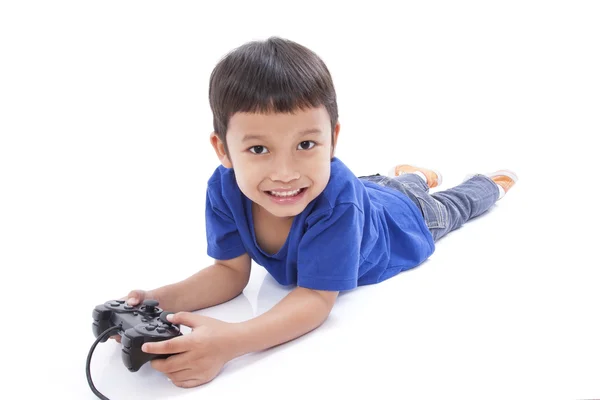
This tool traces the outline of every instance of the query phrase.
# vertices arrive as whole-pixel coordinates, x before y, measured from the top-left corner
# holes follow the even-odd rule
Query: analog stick
[[[144,300],[143,304],[144,304],[146,312],[151,313],[155,312],[158,305],[159,303],[157,302],[159,301],[147,299],[149,300]]]

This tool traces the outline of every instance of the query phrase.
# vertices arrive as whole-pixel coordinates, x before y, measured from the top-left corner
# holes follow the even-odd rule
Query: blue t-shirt
[[[206,205],[206,225],[209,256],[219,260],[231,259],[246,253],[258,264],[263,266],[281,285],[296,285],[312,289],[339,291],[352,289],[358,286],[381,282],[403,271],[418,266],[434,252],[434,241],[417,206],[405,195],[399,191],[359,179],[337,158],[332,158],[329,183],[321,194],[308,204],[301,214],[295,217],[285,244],[276,254],[268,254],[257,245],[252,215],[252,202],[239,190],[233,170],[219,165],[208,182]]]

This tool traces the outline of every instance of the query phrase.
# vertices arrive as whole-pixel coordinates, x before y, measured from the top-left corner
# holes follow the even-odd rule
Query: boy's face
[[[234,168],[236,179],[241,191],[251,200],[273,215],[279,217],[292,217],[302,212],[306,206],[324,190],[330,178],[330,165],[340,127],[338,122],[334,131],[334,143],[332,143],[331,124],[329,116],[324,106],[290,114],[281,113],[269,114],[236,113],[230,120],[226,139],[229,151],[229,157],[225,152],[223,144],[215,134],[211,135],[211,141],[223,165],[228,168]]]

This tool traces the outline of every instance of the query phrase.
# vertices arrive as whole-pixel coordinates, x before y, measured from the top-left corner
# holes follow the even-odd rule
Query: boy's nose
[[[272,181],[289,182],[299,178],[300,174],[293,160],[289,159],[282,159],[276,160],[273,164],[272,169],[270,174],[270,178]]]

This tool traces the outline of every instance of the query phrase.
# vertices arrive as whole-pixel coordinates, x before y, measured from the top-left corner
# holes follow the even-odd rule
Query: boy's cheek
[[[256,191],[260,180],[256,179],[256,174],[254,171],[243,168],[235,169],[236,180],[238,185],[240,189],[246,196],[251,198]],[[255,179],[251,179],[254,175]]]

